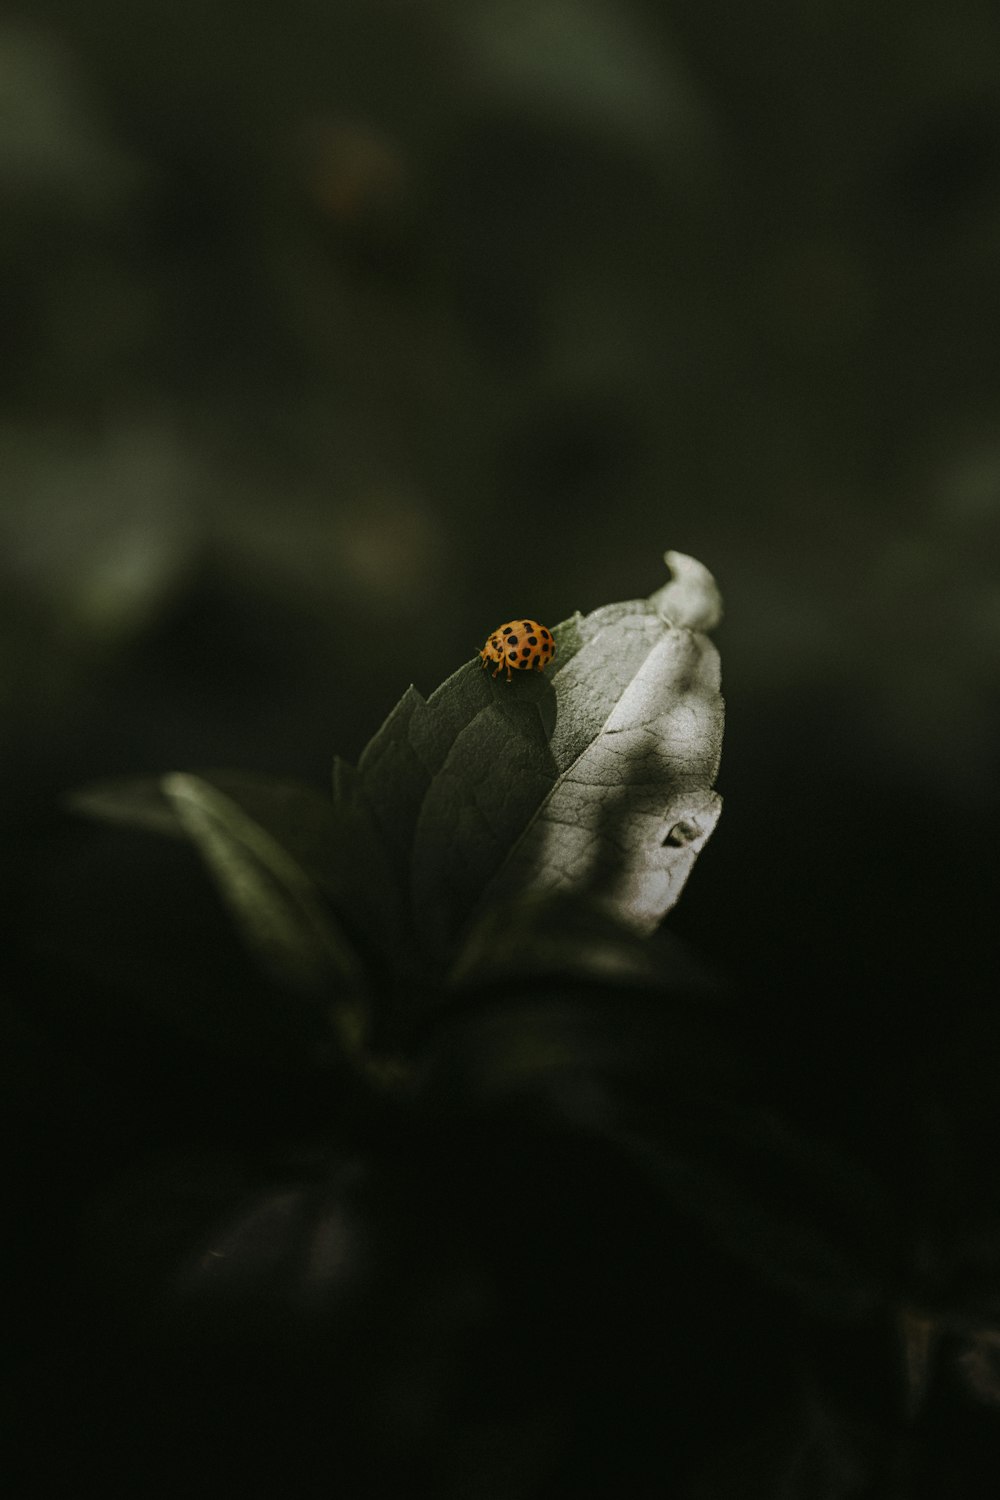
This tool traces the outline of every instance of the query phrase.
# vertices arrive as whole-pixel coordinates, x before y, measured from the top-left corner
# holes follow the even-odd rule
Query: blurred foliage
[[[983,1466],[995,1468],[997,1048],[992,922],[1000,638],[1000,396],[993,316],[1000,293],[1000,18],[987,0],[887,0],[876,8],[774,0],[750,10],[682,0],[373,0],[364,6],[31,1],[0,20],[0,792],[4,1089],[13,1216],[31,1228],[10,1250],[14,1368],[36,1376],[6,1392],[51,1461],[46,1360],[61,1368],[59,1419],[93,1455],[116,1441],[139,1471],[171,1456],[171,1403],[157,1434],[109,1417],[115,1397],[137,1419],[163,1391],[106,1324],[80,1328],[91,1272],[66,1275],[83,1203],[162,1152],[176,1207],[150,1211],[148,1254],[163,1265],[200,1219],[240,1226],[261,1201],[262,1243],[299,1245],[381,1244],[369,1302],[381,1332],[349,1406],[363,1452],[374,1412],[391,1433],[374,1493],[399,1490],[416,1444],[442,1496],[473,1472],[487,1493],[521,1496],[573,1451],[566,1493],[612,1492],[596,1449],[635,1461],[613,1491],[643,1494],[643,1462],[686,1464],[688,1494],[976,1495]],[[727,600],[726,818],[670,926],[739,985],[704,1045],[738,1062],[770,1187],[746,1201],[785,1226],[814,1226],[822,1165],[800,1170],[759,1120],[775,1114],[823,1160],[853,1163],[842,1265],[875,1265],[888,1300],[848,1329],[803,1311],[711,1231],[708,1207],[664,1188],[634,1136],[594,1147],[603,1094],[586,1068],[553,1086],[574,1124],[503,1116],[394,1128],[357,1107],[348,1082],[303,1081],[263,979],[228,931],[190,851],[178,843],[97,837],[57,812],[62,793],[93,778],[233,765],[325,786],[335,750],[355,761],[388,702],[444,679],[515,609],[550,621],[634,591],[661,536],[711,562]],[[303,1380],[283,1399],[270,1344],[242,1378],[180,1344],[167,1361],[208,1435],[221,1377],[233,1381],[232,1444],[276,1421],[289,1446],[248,1452],[275,1489],[342,1393]],[[512,1046],[486,1026],[461,1066],[491,1077]],[[753,1172],[730,1155],[712,1178],[730,1214]],[[95,1261],[145,1221],[132,1199],[110,1215]],[[555,1054],[603,1056],[602,1025],[572,1025]],[[232,1055],[236,1015],[255,1019],[272,1057]],[[685,1010],[677,1058],[702,1079],[701,1034]],[[863,1204],[871,1182],[893,1229],[865,1244]],[[90,956],[41,938],[67,926],[92,936]],[[605,933],[607,966],[636,966]],[[301,1160],[320,1124],[328,1155]],[[201,1004],[207,1027],[189,1036],[183,1018]],[[494,973],[507,999],[529,980]],[[450,1418],[475,1366],[465,1418]],[[151,1004],[126,1021],[138,985]],[[337,1461],[311,1449],[325,1480]]]
[[[830,685],[859,731],[846,739],[852,767],[876,757],[914,786],[950,776],[949,797],[989,796],[999,617],[988,557],[996,540],[995,378],[986,309],[995,301],[1000,179],[996,24],[988,7],[881,6],[876,23],[850,9],[778,5],[752,18],[714,17],[712,8],[586,0],[339,7],[243,8],[238,23],[195,7],[42,4],[2,29],[5,361],[5,612],[35,730],[86,735],[81,673],[118,723],[130,696],[120,663],[162,623],[183,641],[224,577],[247,613],[271,614],[273,680],[313,642],[299,702],[329,697],[328,743],[359,732],[346,704],[373,706],[410,674],[436,680],[512,602],[557,617],[632,577],[653,519],[693,553],[712,557],[742,629],[726,648],[747,695]],[[195,749],[212,731],[210,692],[175,732]],[[167,718],[183,707],[167,696],[146,710]]]

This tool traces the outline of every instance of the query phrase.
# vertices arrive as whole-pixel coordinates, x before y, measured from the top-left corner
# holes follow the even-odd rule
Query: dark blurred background
[[[694,554],[716,573],[728,610],[718,637],[728,706],[721,821],[669,925],[737,988],[778,1108],[876,1161],[947,1220],[953,1184],[963,1211],[993,1182],[999,1140],[992,928],[1000,807],[995,775],[1000,631],[1000,12],[991,0],[770,1],[749,8],[696,0],[378,0],[369,3],[34,0],[6,6],[0,27],[0,809],[6,837],[1,876],[15,941],[4,940],[10,1141],[28,1118],[49,1171],[102,1091],[73,1070],[118,1057],[117,1105],[77,1152],[80,1164],[128,1136],[146,1084],[121,1082],[146,1042],[110,1043],[128,1006],[94,1013],[104,983],[95,948],[135,944],[175,990],[178,952],[204,989],[249,985],[235,946],[219,949],[220,915],[190,865],[164,874],[151,840],[109,861],[96,834],[68,831],[57,808],[66,789],[103,775],[233,766],[326,783],[335,752],[353,760],[410,681],[428,693],[512,613],[556,620],[659,587],[665,547]],[[23,1253],[55,1267],[70,1210],[55,1209]],[[161,1090],[196,1139],[179,1067]],[[105,909],[86,962],[62,954]],[[17,1170],[28,1211],[40,1191],[30,1152]]]
[[[1000,237],[1000,18],[990,2],[732,6],[614,0],[255,5],[34,1],[7,7],[0,31],[0,537],[4,816],[21,828],[69,786],[105,773],[232,765],[326,780],[333,753],[354,757],[410,680],[427,692],[473,652],[496,621],[525,609],[547,621],[656,588],[665,546],[693,553],[716,572],[728,608],[719,636],[730,715],[722,778],[727,812],[676,920],[740,967],[785,944],[854,950],[863,963],[964,966],[999,822],[994,760],[1000,632],[1000,369],[996,358]]]
[[[18,862],[64,789],[106,774],[233,765],[325,782],[334,752],[354,758],[410,680],[430,692],[501,620],[524,609],[548,622],[659,586],[665,546],[693,553],[717,574],[728,609],[719,637],[729,709],[721,821],[673,924],[723,968],[770,991],[779,1021],[843,1031],[844,1009],[906,996],[882,1018],[909,1039],[918,1011],[935,1033],[987,996],[986,934],[1000,808],[993,774],[1000,647],[1000,16],[984,2],[734,7],[590,0],[211,6],[34,0],[0,25],[0,156],[2,805]]]

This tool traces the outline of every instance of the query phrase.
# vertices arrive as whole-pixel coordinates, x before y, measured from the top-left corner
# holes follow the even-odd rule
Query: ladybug
[[[542,671],[555,654],[556,646],[551,632],[536,621],[524,619],[512,621],[499,626],[491,635],[479,653],[484,669],[491,662],[495,663],[494,679],[505,665],[509,684],[512,670],[531,670]]]

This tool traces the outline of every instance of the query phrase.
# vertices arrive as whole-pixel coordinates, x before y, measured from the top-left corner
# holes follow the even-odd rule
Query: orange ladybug
[[[495,663],[494,679],[505,665],[509,684],[512,670],[531,670],[542,671],[555,654],[556,646],[551,632],[535,620],[514,620],[499,626],[491,635],[479,653],[484,669],[490,662]]]

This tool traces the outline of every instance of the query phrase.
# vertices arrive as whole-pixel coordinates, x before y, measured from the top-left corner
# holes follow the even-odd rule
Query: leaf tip
[[[200,779],[188,773],[180,772],[173,772],[163,775],[160,779],[160,790],[172,801],[178,798],[190,798]]]
[[[675,550],[667,550],[663,557],[671,576],[667,583],[654,593],[650,600],[660,617],[673,627],[705,632],[714,628],[721,620],[723,612],[721,596],[714,578],[710,571],[694,557]]]

